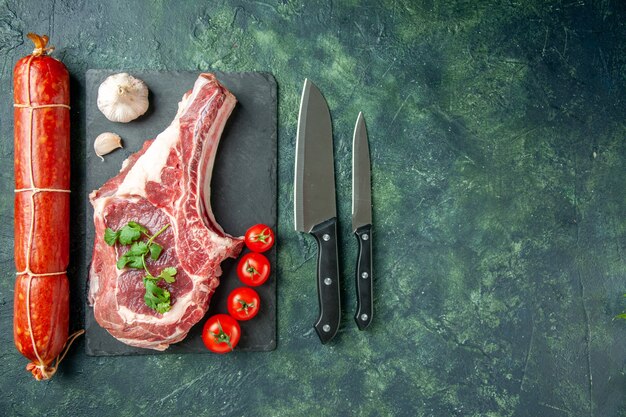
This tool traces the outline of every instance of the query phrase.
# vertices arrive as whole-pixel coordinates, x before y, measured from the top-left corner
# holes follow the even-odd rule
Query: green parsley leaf
[[[154,242],[150,242],[149,247],[150,255],[153,260],[157,260],[162,252],[163,248],[162,246]]]
[[[143,256],[127,255],[129,256],[123,256],[118,259],[117,264],[118,269],[121,269],[126,266],[137,269],[143,269]]]
[[[130,260],[128,258],[121,256],[117,261],[116,265],[117,269],[122,270]]]
[[[160,313],[163,314],[171,309],[171,305],[168,299],[168,302],[159,303],[156,308],[155,310]]]
[[[117,260],[116,265],[119,270],[127,267],[145,270],[146,274],[142,280],[146,289],[144,300],[147,306],[162,314],[171,309],[171,303],[169,291],[156,285],[163,279],[166,283],[171,283],[175,282],[176,268],[172,267],[164,268],[158,276],[154,277],[147,268],[146,263],[146,255],[149,253],[152,260],[158,260],[164,248],[153,240],[170,226],[168,223],[152,236],[150,236],[148,229],[135,221],[130,221],[116,232],[108,227],[105,231],[104,239],[107,244],[113,246],[117,242],[123,245],[130,245],[130,248]],[[141,240],[143,234],[148,238],[147,242]]]
[[[148,245],[144,242],[140,241],[132,244],[129,250],[122,255],[117,262],[117,268],[120,269],[124,268],[126,266],[133,268],[140,269],[144,269],[144,256],[148,251]]]
[[[141,241],[132,244],[130,248],[123,256],[140,256],[146,254],[148,251],[148,246],[145,242]]]
[[[119,236],[119,232],[117,232],[107,227],[105,230],[104,237],[104,241],[110,246],[114,246]]]
[[[144,269],[143,268],[144,261],[143,256],[131,256],[127,258],[129,259],[129,261],[127,265],[128,266],[132,268],[140,269]]]
[[[148,273],[144,278],[145,279],[153,280],[153,281],[157,282],[161,279],[160,277],[156,277]]]
[[[141,237],[141,230],[140,229],[127,225],[118,230],[119,236],[119,242],[124,245],[128,245],[137,240]]]
[[[140,224],[134,221],[129,221],[128,224],[128,226],[146,234],[150,233],[149,232],[148,229],[143,226]]]
[[[170,310],[171,306],[170,301],[170,295],[169,291],[160,287],[152,280],[144,278],[143,282],[146,288],[146,292],[144,296],[144,300],[147,306],[158,312],[162,314]]]
[[[163,269],[159,275],[159,278],[163,279],[166,283],[171,283],[175,282],[175,278],[174,277],[177,273],[177,272],[176,268],[172,267],[167,267]]]

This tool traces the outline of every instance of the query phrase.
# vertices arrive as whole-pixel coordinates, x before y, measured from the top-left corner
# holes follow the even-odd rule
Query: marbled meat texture
[[[184,339],[191,327],[205,316],[211,296],[218,285],[221,273],[220,262],[229,257],[236,257],[242,249],[242,239],[227,235],[216,222],[211,210],[203,201],[209,201],[210,179],[216,153],[222,130],[236,102],[235,97],[210,74],[202,74],[179,104],[179,110],[171,125],[153,140],[146,142],[143,148],[125,161],[119,174],[89,195],[94,209],[95,239],[90,274],[89,300],[98,323],[117,339],[131,346],[160,350]],[[129,248],[118,244],[114,247],[108,246],[102,237],[107,227],[117,230],[131,220],[144,225],[153,234],[167,224],[171,226],[155,240],[165,248],[157,261],[148,260],[148,268],[155,277],[165,266],[174,266],[178,270],[175,283],[161,284],[171,292],[171,310],[160,315],[144,303],[145,288],[142,279],[145,274],[143,270],[126,268],[118,271],[115,261]]]

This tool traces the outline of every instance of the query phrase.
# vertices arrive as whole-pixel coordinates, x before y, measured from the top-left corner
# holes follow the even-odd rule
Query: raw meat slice
[[[207,310],[211,296],[218,285],[221,273],[220,262],[229,257],[236,257],[242,249],[243,241],[225,233],[215,220],[211,210],[202,201],[209,201],[210,179],[219,140],[226,121],[236,103],[235,97],[210,74],[201,74],[190,92],[186,93],[179,105],[177,114],[170,126],[152,141],[147,141],[141,150],[125,161],[119,174],[89,195],[94,211],[95,238],[90,273],[89,301],[93,308],[96,321],[113,336],[128,345],[164,351],[169,345],[183,340],[192,326],[202,318]],[[148,262],[148,268],[155,277],[165,266],[174,266],[178,270],[175,283],[165,285],[171,294],[171,310],[163,314],[157,313],[144,303],[145,288],[142,279],[146,272],[136,269],[117,270],[116,261],[127,248],[119,245],[111,247],[104,242],[103,235],[107,227],[117,230],[130,221],[135,221],[145,226],[153,234],[167,224],[171,225],[155,240],[165,248],[158,260]]]

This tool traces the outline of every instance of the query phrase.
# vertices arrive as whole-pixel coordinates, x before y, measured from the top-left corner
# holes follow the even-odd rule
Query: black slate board
[[[211,183],[211,204],[217,221],[228,234],[243,235],[248,227],[256,223],[264,223],[275,229],[276,225],[277,109],[275,79],[268,73],[215,73],[218,79],[237,97],[238,103],[225,128],[218,150]],[[141,148],[144,141],[153,138],[167,127],[176,114],[178,102],[186,91],[190,90],[198,76],[199,72],[161,72],[127,71],[145,81],[150,90],[150,107],[147,113],[131,123],[114,123],[107,120],[98,109],[96,104],[98,87],[107,76],[120,71],[102,70],[88,70],[86,76],[86,137],[89,142],[86,154],[86,188],[88,192],[99,187],[118,172],[124,159]],[[116,340],[95,321],[92,308],[87,305],[85,311],[86,351],[88,355],[101,356],[171,353],[208,353],[201,340],[202,325],[210,315],[226,312],[226,298],[231,290],[241,285],[236,273],[237,261],[229,259],[222,263],[223,275],[205,318],[192,328],[186,339],[162,352],[131,347]],[[256,288],[262,300],[262,307],[257,317],[241,324],[242,334],[237,351],[268,351],[276,348],[276,275],[274,271],[265,285]],[[97,135],[108,130],[122,136],[124,148],[107,155],[103,163],[93,152],[93,141]],[[90,262],[94,235],[92,205],[87,204],[86,245],[87,266]],[[276,265],[276,246],[266,254],[272,265]]]

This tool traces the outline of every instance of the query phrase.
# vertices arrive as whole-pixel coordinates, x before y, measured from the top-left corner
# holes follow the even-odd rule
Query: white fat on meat
[[[156,137],[153,143],[146,151],[136,162],[129,172],[116,193],[117,196],[132,195],[146,197],[145,187],[148,181],[157,183],[161,183],[161,174],[163,169],[167,167],[167,160],[171,152],[177,145],[180,135],[180,125],[179,121],[191,102],[195,99],[201,90],[196,88],[191,94],[186,94],[180,102],[177,114],[170,126]],[[207,100],[207,106],[211,105],[217,94],[215,91],[212,96]],[[215,153],[213,153],[211,162],[213,162],[215,157]],[[210,133],[214,133],[214,127],[212,127]],[[210,179],[210,171],[206,174]],[[212,164],[208,168],[212,168]]]
[[[162,350],[183,339],[195,322],[188,318],[192,312],[196,318],[199,309],[203,316],[206,305],[198,305],[198,300],[208,300],[221,274],[220,262],[226,258],[238,255],[243,243],[241,238],[234,238],[224,233],[215,220],[209,203],[211,173],[220,136],[236,100],[211,74],[202,74],[195,83],[192,92],[184,95],[179,105],[176,116],[170,125],[156,137],[141,156],[137,158],[128,171],[124,173],[133,158],[125,160],[119,176],[123,176],[114,190],[110,187],[100,196],[97,189],[89,195],[94,209],[94,221],[96,233],[90,278],[89,299],[94,308],[94,314],[99,324],[120,341],[133,346]],[[151,182],[162,184],[161,177],[169,156],[182,140],[205,140],[201,150],[199,171],[206,174],[198,179],[194,195],[198,197],[196,214],[203,221],[186,223],[195,225],[189,230],[177,230],[177,216],[181,215],[183,202],[188,200],[190,190],[184,189],[181,197],[165,210],[161,210],[170,220],[171,229],[175,235],[174,248],[177,254],[192,250],[202,253],[204,264],[196,265],[198,270],[205,269],[212,264],[212,272],[207,276],[201,276],[185,268],[185,273],[192,280],[193,288],[186,293],[178,294],[169,311],[161,315],[141,314],[117,302],[125,298],[119,293],[124,288],[116,284],[122,279],[125,271],[103,262],[97,264],[101,255],[112,248],[98,242],[102,240],[106,222],[105,215],[107,207],[122,199],[131,204],[147,198],[146,183]],[[209,127],[202,137],[198,136],[208,110],[217,105],[215,99],[221,94],[224,99]],[[180,119],[183,115],[194,124],[194,132],[181,131]],[[183,167],[181,174],[184,184],[190,185],[189,176],[196,173],[189,172],[184,165],[189,161],[182,161]],[[114,297],[105,297],[101,292],[114,287]],[[182,233],[186,234],[185,248],[178,237]],[[113,177],[103,188],[110,183],[115,185],[117,177]]]

